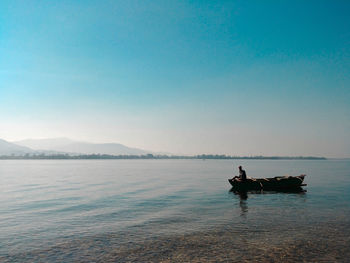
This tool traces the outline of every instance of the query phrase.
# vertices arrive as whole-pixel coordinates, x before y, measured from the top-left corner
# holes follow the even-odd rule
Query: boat
[[[270,178],[248,178],[244,181],[237,178],[231,179],[227,179],[232,186],[234,190],[239,191],[263,190],[270,191],[280,191],[300,188],[302,186],[307,186],[303,182],[306,175],[304,174],[297,176],[282,176]]]

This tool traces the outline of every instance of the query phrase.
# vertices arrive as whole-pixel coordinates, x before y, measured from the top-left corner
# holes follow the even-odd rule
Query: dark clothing
[[[243,179],[243,181],[247,179],[246,173],[245,170],[241,169],[243,170],[240,170],[240,177],[242,181]]]
[[[239,176],[234,176],[232,180],[236,180],[235,179],[242,181],[246,181],[247,179],[246,173],[245,170],[244,171],[240,165],[239,168]]]

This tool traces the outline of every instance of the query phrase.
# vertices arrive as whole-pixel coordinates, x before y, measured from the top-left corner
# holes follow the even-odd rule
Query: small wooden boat
[[[261,190],[272,191],[285,190],[299,188],[307,185],[302,183],[306,175],[301,175],[299,176],[289,176],[269,178],[261,178],[257,179],[251,178],[244,181],[236,178],[232,179],[228,179],[234,190],[240,191]]]

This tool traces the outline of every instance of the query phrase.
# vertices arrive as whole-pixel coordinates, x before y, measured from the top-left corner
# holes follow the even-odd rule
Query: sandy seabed
[[[229,228],[214,229],[204,232],[196,232],[186,234],[144,238],[141,230],[139,234],[133,233],[121,232],[89,237],[58,243],[52,247],[17,253],[13,252],[0,258],[0,262],[350,262],[350,227],[348,223],[339,225],[325,224],[310,227],[294,233],[263,231],[232,232]]]

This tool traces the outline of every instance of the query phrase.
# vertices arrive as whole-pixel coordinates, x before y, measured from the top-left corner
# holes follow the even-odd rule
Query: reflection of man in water
[[[243,191],[244,192],[238,192],[238,193],[240,200],[239,204],[241,209],[241,216],[245,216],[248,211],[248,208],[246,200],[248,199],[248,195],[247,192]]]
[[[240,196],[240,201],[244,201],[248,199],[248,193],[245,191],[240,191],[242,192],[238,192],[239,198]]]

